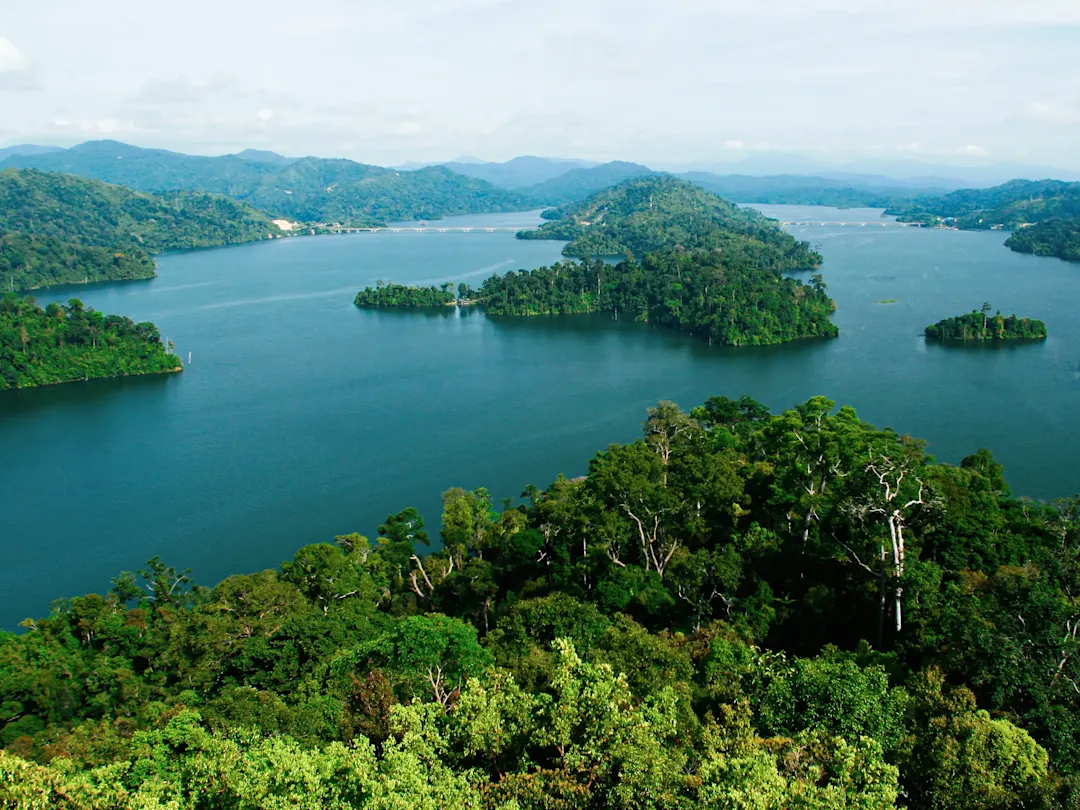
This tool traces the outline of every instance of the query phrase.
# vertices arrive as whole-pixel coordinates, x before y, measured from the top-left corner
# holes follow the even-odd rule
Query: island
[[[666,175],[633,179],[551,214],[556,217],[535,230],[519,232],[518,238],[569,240],[562,253],[581,260],[489,277],[478,290],[459,289],[459,298],[483,307],[489,315],[524,316],[607,313],[617,320],[633,320],[677,329],[723,345],[741,346],[774,344],[804,338],[837,336],[838,330],[830,319],[835,306],[820,275],[814,273],[806,284],[785,274],[791,271],[814,270],[822,257],[756,212],[739,209],[692,184]],[[445,285],[442,294],[434,288],[407,293],[400,290],[369,288],[357,295],[356,305],[410,307],[449,304],[452,293]],[[603,257],[622,255],[621,262],[605,261]]]
[[[202,193],[171,193],[160,197],[82,177],[31,170],[6,169],[0,172],[0,291],[26,290],[53,285],[151,278],[156,274],[152,255],[167,250],[202,248],[249,242],[282,235],[282,231],[267,215],[222,195]]]
[[[986,302],[980,310],[974,310],[970,313],[941,320],[937,323],[926,328],[925,335],[928,339],[948,341],[987,341],[1043,339],[1047,337],[1047,330],[1044,322],[1012,315],[1005,317],[998,311],[993,316],[989,314],[991,307]]]
[[[135,323],[128,317],[108,315],[84,306],[78,299],[70,299],[67,305],[51,303],[42,310],[32,299],[6,293],[0,301],[0,390],[26,388],[99,378],[177,372],[183,369],[183,362],[162,343],[159,331],[153,323]]]
[[[987,449],[974,449],[955,465],[934,460],[919,439],[867,423],[853,410],[817,396],[776,415],[754,399],[717,396],[688,411],[664,401],[645,411],[636,438],[613,424],[614,443],[573,465],[587,474],[529,488],[524,499],[458,486],[443,491],[441,515],[386,503],[386,520],[367,531],[318,537],[281,563],[198,585],[182,562],[154,557],[85,595],[56,594],[47,573],[71,559],[31,561],[51,610],[0,636],[0,806],[8,810],[870,810],[1068,810],[1075,807],[1080,738],[1080,657],[1076,641],[1079,517],[1075,499],[1041,503],[1011,494],[1001,465]],[[69,481],[58,458],[55,487],[102,487],[98,480]],[[502,448],[476,435],[477,450],[497,459]],[[238,519],[236,545],[250,535]],[[437,414],[451,430],[454,413]]]
[[[438,287],[433,286],[427,287],[410,286],[384,282],[380,280],[375,287],[368,287],[358,293],[354,300],[356,306],[362,308],[398,308],[409,309],[442,307],[459,303],[459,299],[448,282]],[[463,298],[468,286],[463,284],[459,287]]]

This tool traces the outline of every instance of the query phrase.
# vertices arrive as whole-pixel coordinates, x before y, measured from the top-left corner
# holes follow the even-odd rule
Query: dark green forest
[[[689,183],[666,175],[627,181],[576,206],[546,212],[550,220],[536,230],[519,232],[521,239],[567,239],[564,254],[590,256],[625,254],[628,258],[614,265],[597,258],[492,276],[477,291],[459,284],[458,297],[483,307],[489,315],[524,316],[611,313],[614,318],[640,321],[678,329],[718,343],[730,345],[766,345],[810,337],[835,337],[839,332],[830,319],[835,306],[820,275],[814,275],[808,285],[784,275],[785,271],[813,268],[821,261],[820,255],[782,231],[773,221],[733,206]],[[451,288],[413,288],[392,285],[362,290],[355,299],[358,306],[407,307],[440,305],[455,299]]]
[[[445,283],[440,287],[420,287],[401,285],[379,281],[375,287],[367,287],[356,295],[354,302],[357,307],[368,308],[421,308],[442,307],[456,303],[458,298],[449,282]]]
[[[808,285],[769,270],[711,253],[664,251],[647,255],[641,263],[628,259],[614,266],[600,260],[560,263],[553,266],[490,277],[474,295],[491,315],[547,315],[607,312],[616,317],[671,327],[725,345],[766,345],[810,337],[835,336],[839,332],[830,319],[834,307],[820,275],[814,275]]]
[[[311,223],[339,223],[349,225],[374,225],[396,220],[432,219],[450,215],[524,210],[533,203],[520,194],[436,166],[413,171],[401,171],[339,159],[307,158],[265,161],[239,155],[208,157],[135,147],[113,141],[93,141],[60,152],[8,158],[2,165],[68,173],[97,179],[156,194],[175,192],[209,192],[224,195],[276,216]]]
[[[1015,315],[1003,316],[999,311],[990,316],[991,306],[987,303],[979,310],[974,310],[970,313],[945,319],[926,328],[925,337],[932,339],[958,341],[995,341],[1015,339],[1042,339],[1047,337],[1047,331],[1044,321],[1025,318],[1019,318]]]
[[[0,285],[5,289],[27,289],[64,283],[152,278],[155,270],[151,255],[165,250],[209,247],[264,239],[281,233],[266,215],[221,195],[177,193],[156,197],[94,180],[62,174],[10,169],[0,171]]]
[[[1080,262],[1080,216],[1070,219],[1047,220],[1015,231],[1006,242],[1006,246],[1017,252],[1034,254],[1040,256],[1053,256],[1067,261]]]
[[[1046,504],[1015,497],[990,452],[981,449],[954,466],[936,462],[917,439],[870,425],[820,396],[775,416],[753,400],[718,397],[687,413],[666,402],[649,411],[641,439],[597,453],[583,478],[559,480],[497,505],[486,489],[446,491],[436,552],[420,515],[411,508],[389,515],[372,540],[354,533],[302,548],[278,569],[234,576],[208,588],[156,557],[137,573],[119,573],[106,593],[60,600],[47,617],[24,621],[21,633],[0,633],[0,803],[18,808],[311,808],[570,810],[821,809],[987,810],[1080,807],[1080,498]]]
[[[30,387],[98,378],[182,371],[182,361],[166,349],[154,324],[133,322],[130,318],[116,315],[105,315],[72,298],[66,305],[51,303],[43,310],[31,299],[7,293],[0,300],[0,390]]]
[[[576,205],[565,206],[558,210],[560,218],[546,222],[537,229],[519,232],[518,238],[569,240],[563,255],[584,258],[630,254],[639,258],[650,252],[665,250],[706,250],[723,259],[727,264],[768,268],[776,271],[809,269],[821,264],[821,256],[785,232],[775,223],[755,211],[739,208],[688,182],[666,175],[627,180]]]
[[[1051,180],[1032,181],[1015,180],[989,189],[964,189],[940,196],[922,197],[906,203],[896,203],[885,213],[894,214],[902,221],[980,230],[995,228],[1014,231],[1004,245],[1015,251],[1043,256],[1053,256],[1070,261],[1080,261],[1080,183]]]

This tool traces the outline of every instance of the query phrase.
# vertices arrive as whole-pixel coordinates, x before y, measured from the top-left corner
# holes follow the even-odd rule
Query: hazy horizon
[[[1003,0],[964,0],[945,6],[914,0],[901,7],[862,0],[780,0],[766,9],[727,1],[703,4],[678,0],[659,6],[641,1],[531,4],[515,0],[408,0],[354,3],[326,0],[302,8],[276,0],[151,7],[128,0],[101,0],[90,8],[43,0],[7,10],[0,26],[0,90],[6,103],[0,143],[69,146],[98,137],[197,154],[226,154],[253,147],[291,155],[342,157],[381,165],[448,161],[464,154],[500,162],[519,155],[633,161],[664,169],[753,166],[930,164],[956,168],[1018,163],[1080,172],[1080,80],[1075,43],[1080,32],[1080,3],[1036,0],[1020,6]]]

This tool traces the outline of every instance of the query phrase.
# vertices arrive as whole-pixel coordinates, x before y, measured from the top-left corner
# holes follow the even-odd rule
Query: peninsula
[[[24,388],[100,378],[174,372],[182,371],[183,362],[163,345],[157,328],[150,322],[135,324],[130,318],[114,315],[106,316],[72,298],[66,306],[52,303],[42,310],[31,298],[24,298],[8,293],[0,301],[0,390]]]

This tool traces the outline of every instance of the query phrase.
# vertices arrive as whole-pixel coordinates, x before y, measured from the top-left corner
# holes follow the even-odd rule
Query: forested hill
[[[221,195],[198,193],[171,193],[163,197],[134,192],[126,188],[76,176],[30,170],[0,170],[0,288],[26,289],[54,284],[153,277],[155,268],[149,256],[164,250],[207,247],[265,239],[282,233],[265,214]]]
[[[95,141],[50,154],[13,156],[0,165],[64,172],[97,179],[152,193],[187,191],[211,192],[226,195],[277,217],[316,223],[374,224],[388,221],[437,218],[449,215],[521,210],[532,204],[519,193],[496,187],[482,180],[462,176],[442,167],[430,167],[414,171],[400,171],[339,159],[304,158],[282,161],[251,160],[241,154],[213,157],[187,155],[163,150],[144,149],[113,141]]]
[[[839,332],[830,319],[835,307],[819,274],[805,284],[785,275],[785,271],[811,269],[822,257],[756,212],[736,208],[694,185],[669,176],[654,176],[625,182],[563,211],[561,218],[532,231],[518,232],[519,239],[569,239],[564,253],[593,259],[492,276],[478,290],[460,292],[470,303],[482,305],[489,314],[519,316],[611,313],[614,319],[639,321],[678,329],[716,343],[738,346],[774,344],[805,338],[834,336]],[[381,291],[370,288],[357,295],[358,306],[404,307],[430,298],[431,289]],[[607,264],[598,257],[626,254],[618,265]]]
[[[629,179],[644,177],[656,174],[653,170],[644,165],[620,161],[615,161],[595,166],[572,169],[546,181],[521,189],[538,207],[558,206],[583,200],[590,196]]]
[[[0,298],[0,389],[23,388],[99,378],[182,371],[182,361],[162,344],[158,330],[153,323],[135,323],[126,317],[102,313],[85,307],[76,299],[71,299],[66,307],[52,302],[43,310],[32,301],[9,293]],[[0,662],[0,682],[4,679],[3,666]]]
[[[919,197],[906,204],[897,204],[885,211],[905,221],[915,221],[930,224],[945,224],[967,229],[988,229],[999,227],[1010,230],[1025,225],[1048,220],[1080,217],[1080,182],[1014,180],[1001,185],[984,189],[961,189],[944,195]]]
[[[563,255],[583,257],[608,256],[629,253],[639,257],[651,252],[668,249],[690,250],[701,249],[723,257],[727,263],[781,270],[809,269],[821,263],[821,256],[785,232],[774,222],[754,211],[736,207],[694,184],[666,175],[657,175],[627,181],[560,210],[561,218],[546,223],[536,230],[519,232],[519,238],[569,240]]]
[[[1015,180],[989,189],[964,189],[940,196],[921,197],[908,203],[896,204],[885,212],[897,216],[900,220],[977,230],[998,229],[1015,231],[1005,244],[1014,251],[1045,256],[1052,256],[1071,261],[1080,261],[1080,182]]]
[[[584,477],[526,491],[524,504],[497,509],[487,490],[445,492],[439,552],[430,553],[422,516],[410,508],[390,515],[371,541],[355,533],[302,548],[278,569],[231,577],[211,587],[194,587],[188,575],[155,557],[137,575],[118,573],[107,593],[60,600],[49,615],[0,640],[0,807],[81,810],[129,809],[472,810],[1074,810],[1080,785],[1080,659],[1076,595],[1080,590],[1080,499],[1042,504],[1011,495],[1001,466],[983,449],[953,465],[936,463],[919,440],[874,427],[819,396],[776,416],[751,399],[713,399],[688,414],[665,402],[650,411],[640,440],[598,452]]]

